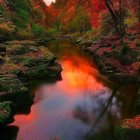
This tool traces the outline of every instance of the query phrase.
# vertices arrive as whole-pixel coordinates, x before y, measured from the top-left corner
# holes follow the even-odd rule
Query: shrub
[[[14,35],[15,31],[15,26],[11,23],[0,23],[0,41],[5,41],[13,38],[11,37]]]
[[[91,29],[90,19],[84,7],[80,6],[82,7],[80,7],[76,9],[74,18],[71,20],[67,27],[68,29],[67,28],[68,31],[73,33],[74,32],[85,32]]]
[[[48,36],[54,36],[58,34],[59,33],[58,30],[52,28],[52,29],[47,30],[46,32]]]
[[[134,26],[137,22],[138,24],[139,20],[137,16],[135,16],[135,14],[131,11],[129,11],[128,14],[129,15],[125,18],[124,23],[129,27]]]
[[[36,36],[44,35],[42,34],[45,32],[43,27],[41,25],[33,24],[31,29],[31,33]]]
[[[19,39],[25,40],[31,38],[32,37],[31,33],[30,33],[23,29],[18,29],[18,31],[16,33],[16,37]]]
[[[129,47],[126,45],[125,44],[122,48],[121,55],[126,55],[129,51]]]

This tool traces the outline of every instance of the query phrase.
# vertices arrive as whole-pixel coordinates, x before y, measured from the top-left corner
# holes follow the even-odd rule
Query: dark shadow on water
[[[137,87],[135,87],[128,85],[130,86],[124,87],[121,90],[123,91],[120,91],[120,86],[118,89],[118,87],[113,90],[112,94],[108,100],[106,105],[97,118],[93,124],[91,128],[88,132],[85,137],[86,140],[116,140],[116,138],[114,134],[114,131],[117,126],[117,123],[115,126],[113,125],[114,121],[111,115],[112,114],[108,114],[108,117],[110,121],[110,127],[104,130],[103,130],[99,133],[93,133],[96,131],[96,127],[100,124],[101,120],[104,116],[108,110],[110,110],[112,106],[113,98],[116,97],[122,102],[123,102],[123,106],[121,112],[123,112],[124,116],[122,116],[122,119],[131,118],[133,118],[137,113],[138,115],[138,111],[134,111],[136,110],[134,107],[136,101],[137,95]],[[127,92],[126,90],[127,88]]]
[[[92,131],[93,132],[95,128],[98,123],[98,121],[99,123],[101,118],[102,120],[102,118],[109,108],[111,106],[112,102],[114,96],[116,95],[117,91],[115,88],[112,93],[112,94],[108,100],[107,104],[100,114],[99,115],[93,125],[91,129],[87,134],[88,137],[91,133],[92,135]]]
[[[60,75],[59,77],[55,78],[50,78],[46,80],[45,79],[41,80],[37,80],[31,81],[28,83],[29,93],[30,91],[30,97],[27,98],[25,102],[27,102],[28,99],[29,104],[24,104],[16,106],[16,107],[15,111],[16,109],[16,114],[29,114],[31,111],[31,107],[34,102],[33,99],[34,101],[34,94],[36,89],[42,85],[49,84],[53,84],[57,82],[57,81],[61,81],[62,80],[62,76]]]
[[[16,110],[16,114],[29,114],[31,110],[31,105],[33,104],[28,104],[30,105],[23,105],[17,106],[15,110]]]
[[[19,128],[15,126],[0,126],[0,140],[16,140],[17,135]]]

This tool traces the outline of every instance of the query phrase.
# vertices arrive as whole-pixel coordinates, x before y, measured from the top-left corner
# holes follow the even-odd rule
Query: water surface
[[[17,140],[58,140],[56,139],[65,140],[84,140],[85,135],[92,130],[92,134],[96,136],[106,136],[105,133],[109,134],[109,138],[107,135],[107,140],[112,139],[112,135],[113,131],[115,125],[119,123],[122,118],[130,114],[130,110],[125,108],[126,105],[128,109],[132,105],[133,99],[131,95],[124,101],[119,96],[119,92],[114,85],[106,80],[104,76],[99,73],[90,56],[81,50],[78,46],[74,44],[69,41],[55,41],[48,44],[48,47],[56,54],[58,58],[58,62],[62,65],[63,69],[62,76],[62,80],[55,83],[49,83],[47,82],[37,86],[36,90],[34,92],[35,96],[34,103],[31,108],[31,112],[27,115],[15,115],[15,122],[11,125],[18,126],[19,129],[17,137]],[[113,93],[116,96],[112,96]]]

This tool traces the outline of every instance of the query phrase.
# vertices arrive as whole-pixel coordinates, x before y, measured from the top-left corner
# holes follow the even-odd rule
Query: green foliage
[[[18,28],[23,28],[21,29],[26,28],[28,21],[29,23],[30,10],[29,5],[29,1],[27,0],[21,0],[23,1],[19,0],[8,0],[8,1],[10,5],[14,10],[16,12],[16,16],[13,17],[13,20],[15,24]]]
[[[47,36],[55,36],[60,33],[59,32],[59,31],[53,28],[49,29],[46,31]]]
[[[13,114],[14,116],[13,109],[13,103],[9,101],[10,102],[6,101],[8,102],[4,102],[0,103],[0,111],[3,113],[0,113],[0,123],[1,125],[6,124],[10,122],[13,122]]]
[[[23,9],[21,10],[29,11],[29,0],[21,0],[23,1],[19,0],[8,0],[10,7],[11,5],[13,9],[17,11]]]
[[[121,126],[117,127],[116,126],[115,134],[116,140],[138,140],[140,136],[140,130],[138,129],[133,129],[129,128],[131,129],[126,128],[122,128]]]
[[[0,14],[2,14],[4,10],[3,6],[1,4],[0,6]]]
[[[42,35],[44,33],[44,29],[41,25],[33,24],[31,30],[32,34],[36,36]]]
[[[15,30],[15,26],[13,24],[9,23],[10,24],[6,23],[1,23],[0,26],[0,33],[13,33]]]
[[[91,45],[95,42],[94,41],[96,42],[97,41],[99,37],[99,33],[95,31],[97,30],[93,28],[91,30],[87,31],[83,34],[82,33],[82,37],[80,33],[79,35],[80,35],[76,41],[78,44],[86,44]]]
[[[29,38],[31,35],[32,34],[28,32],[24,29],[18,29],[18,31],[16,33],[16,37],[20,39],[24,39],[22,40]]]
[[[68,27],[67,26],[69,32],[85,32],[91,29],[89,17],[85,9],[81,6],[82,7],[80,7],[77,9],[76,10],[75,16],[74,17],[69,24]]]
[[[15,32],[15,26],[13,24],[4,22],[2,23],[0,23],[0,41],[3,41],[11,39]]]
[[[134,14],[134,11],[133,13],[130,9],[127,16],[124,20],[124,24],[128,26],[129,27],[133,26],[137,23],[139,22],[139,18]]]
[[[0,19],[0,23],[5,22],[3,21],[7,21],[7,19],[10,19],[10,15],[9,11],[6,11],[4,5],[0,5],[0,15],[1,15]]]
[[[32,16],[33,20],[36,19],[38,19],[40,21],[42,18],[42,13],[37,9],[33,9],[33,11],[31,12],[33,12]]]
[[[17,34],[16,32],[17,36],[18,36],[23,39],[31,36],[31,33],[36,36],[41,35],[44,30],[42,26],[40,25],[35,24],[34,20],[38,19],[40,21],[42,18],[42,16],[40,12],[36,9],[32,9],[31,3],[30,0],[8,0],[10,6],[13,10],[13,11],[15,14],[15,16],[12,16],[12,20],[15,25],[16,25],[17,29]]]
[[[56,19],[54,23],[54,26],[55,30],[59,31],[61,26],[61,23],[59,19]]]
[[[122,48],[121,55],[126,55],[129,51],[129,47],[126,45],[125,44]]]
[[[106,35],[113,32],[113,29],[111,23],[112,23],[112,19],[110,15],[106,13],[102,12],[100,14],[100,20],[101,18],[100,22],[101,20],[100,26],[98,31],[100,35]],[[97,30],[96,28],[95,30]]]

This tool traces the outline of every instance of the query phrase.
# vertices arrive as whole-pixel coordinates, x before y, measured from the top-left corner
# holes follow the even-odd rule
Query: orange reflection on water
[[[62,72],[63,84],[62,83],[58,83],[60,84],[59,86],[64,89],[67,93],[72,91],[79,90],[89,90],[91,91],[101,89],[103,88],[102,84],[98,82],[96,78],[97,78],[99,74],[97,70],[93,68],[92,64],[84,59],[77,56],[76,58],[76,56],[73,58],[67,59],[61,63],[63,67],[64,71]]]
[[[33,112],[27,115],[17,115],[15,116],[15,120],[16,120],[13,124],[17,126],[21,126],[25,124],[28,124],[30,121],[30,123],[36,118],[34,113],[36,112]]]
[[[69,96],[72,96],[73,98],[77,98],[76,94],[83,94],[84,90],[86,95],[87,92],[93,94],[93,91],[100,90],[104,88],[102,84],[101,83],[97,81],[96,76],[97,78],[99,74],[97,70],[93,68],[92,64],[84,59],[85,58],[81,58],[75,55],[73,59],[67,59],[62,62],[61,63],[62,66],[64,70],[63,69],[62,76],[63,80],[57,83],[57,86],[52,89],[49,91],[47,86],[45,86],[37,90],[36,93],[35,104],[37,104],[38,100],[43,100],[42,96],[41,98],[41,93],[48,94],[47,92],[51,92],[51,93],[55,92],[60,91],[65,94],[65,97],[69,98]],[[22,124],[25,124],[29,122],[31,123],[33,121],[37,119],[38,114],[37,108],[36,110],[34,106],[32,106],[31,113],[27,115],[16,115],[14,125],[18,125],[22,126]]]
[[[32,133],[32,137],[36,136],[40,137],[42,134],[46,135],[50,134],[49,130],[53,131],[57,128],[59,128],[58,124],[64,122],[61,122],[61,118],[68,119],[67,123],[68,122],[72,120],[69,120],[69,116],[71,116],[72,111],[75,107],[76,106],[78,101],[82,101],[86,97],[82,95],[97,94],[99,93],[95,91],[99,91],[105,88],[97,79],[99,75],[98,71],[94,68],[92,63],[85,58],[79,56],[73,55],[75,56],[69,57],[60,62],[63,68],[62,77],[63,80],[51,85],[46,84],[42,86],[36,91],[35,96],[35,102],[33,106],[31,107],[31,111],[29,115],[16,115],[15,118],[15,122],[11,125],[14,125],[19,126],[20,130],[18,134],[18,140],[23,139],[31,140],[26,135],[31,136]],[[42,131],[42,126],[47,132],[42,133],[40,130]],[[34,138],[34,140],[38,140],[38,138]],[[37,131],[38,135],[35,134]],[[50,127],[51,125],[51,129],[49,129]]]

